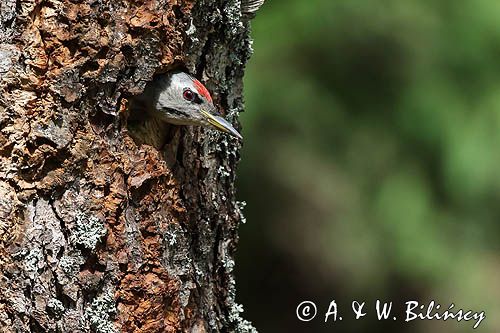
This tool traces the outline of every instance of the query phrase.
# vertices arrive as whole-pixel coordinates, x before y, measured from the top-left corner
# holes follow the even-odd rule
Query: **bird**
[[[144,92],[134,98],[134,108],[144,110],[155,118],[174,125],[194,125],[212,128],[228,134],[242,140],[242,136],[229,122],[219,115],[208,89],[197,79],[188,73],[181,71],[173,71],[165,74],[159,75],[145,87]]]

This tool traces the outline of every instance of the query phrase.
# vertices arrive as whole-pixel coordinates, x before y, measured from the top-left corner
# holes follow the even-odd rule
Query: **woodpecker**
[[[231,135],[241,140],[243,138],[236,129],[227,121],[223,117],[219,116],[208,89],[198,80],[185,72],[179,71],[175,71],[164,75],[161,75],[147,85],[143,93],[134,99],[133,103],[135,108],[139,107],[155,117],[168,123],[179,125],[195,125],[213,128]]]

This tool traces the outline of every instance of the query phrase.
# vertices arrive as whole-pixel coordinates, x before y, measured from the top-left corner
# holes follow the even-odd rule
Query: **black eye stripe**
[[[203,102],[203,101],[198,94],[195,93],[195,96],[192,102],[196,104],[202,104]]]

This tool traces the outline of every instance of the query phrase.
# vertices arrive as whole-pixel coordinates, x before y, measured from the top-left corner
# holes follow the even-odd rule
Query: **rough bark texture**
[[[229,119],[235,119],[242,106],[241,96],[243,68],[251,50],[247,23],[242,22],[238,0],[198,1],[178,0],[127,1],[100,0],[2,0],[0,10],[0,332],[253,332],[252,326],[240,317],[241,307],[235,303],[235,287],[232,272],[238,225],[242,215],[234,194],[235,167],[239,159],[239,141],[201,128],[177,127],[165,146],[153,147],[133,140],[127,127],[129,99],[140,92],[153,75],[181,66],[196,74],[212,92],[215,102]]]

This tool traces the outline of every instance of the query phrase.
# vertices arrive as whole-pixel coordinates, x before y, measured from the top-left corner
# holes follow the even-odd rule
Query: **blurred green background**
[[[245,139],[239,171],[238,198],[247,203],[245,210],[247,223],[241,226],[237,265],[238,301],[244,304],[245,316],[262,332],[472,332],[473,322],[416,321],[405,323],[402,316],[404,301],[415,300],[425,303],[434,300],[446,308],[453,302],[460,308],[487,312],[477,332],[500,332],[500,27],[500,2],[496,0],[268,0],[252,22],[255,52],[247,68],[245,82],[246,111],[241,116]],[[375,299],[394,301],[399,321],[378,322],[373,311]],[[295,315],[296,305],[305,300],[312,300],[318,305],[319,317],[308,323],[299,322]],[[324,312],[334,298],[347,318],[340,322],[324,322]],[[367,302],[368,315],[363,320],[353,321],[349,303],[355,299]]]

